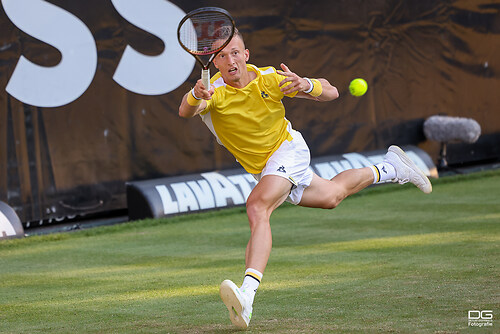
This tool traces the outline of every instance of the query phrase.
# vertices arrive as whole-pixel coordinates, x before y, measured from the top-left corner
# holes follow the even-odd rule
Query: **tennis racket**
[[[189,53],[195,57],[195,58],[202,67],[202,74],[201,76],[203,84],[208,91],[210,88],[210,74],[209,67],[215,57],[230,41],[234,34],[235,28],[235,23],[229,12],[221,8],[213,7],[204,7],[189,12],[179,23],[177,34],[178,40],[181,46]]]

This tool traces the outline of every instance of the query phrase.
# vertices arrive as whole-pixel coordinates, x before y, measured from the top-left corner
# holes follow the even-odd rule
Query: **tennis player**
[[[223,281],[220,287],[221,297],[229,311],[232,323],[239,328],[247,328],[252,315],[254,297],[261,281],[270,255],[272,244],[270,217],[273,211],[285,201],[307,207],[333,209],[345,198],[374,183],[389,181],[402,183],[411,182],[425,193],[433,191],[429,180],[398,146],[391,146],[382,163],[369,167],[346,170],[330,180],[321,178],[311,170],[309,149],[300,132],[293,129],[290,121],[285,118],[285,109],[282,101],[283,97],[301,98],[322,102],[330,101],[339,97],[338,90],[323,78],[305,78],[294,73],[283,63],[280,70],[270,67],[257,67],[248,63],[249,51],[245,47],[242,35],[237,30],[231,41],[216,57],[213,62],[219,72],[212,77],[210,87],[204,87],[201,80],[184,96],[179,109],[179,116],[188,118],[199,114],[219,143],[227,148],[248,173],[252,174],[259,181],[248,198],[246,206],[251,233],[245,254],[246,270],[241,288],[228,280]]]

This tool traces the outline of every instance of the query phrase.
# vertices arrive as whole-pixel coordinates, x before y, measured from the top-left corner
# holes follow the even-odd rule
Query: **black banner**
[[[165,217],[180,214],[244,205],[252,189],[257,183],[254,177],[246,172],[243,168],[180,176],[127,183],[127,199],[129,216],[130,220]],[[315,173],[324,178],[329,179],[347,169],[367,167],[382,162],[387,151],[382,149],[377,151],[357,153],[347,153],[342,155],[317,158],[311,160],[311,167]],[[410,146],[404,148],[405,152],[420,169],[430,177],[437,177],[437,170],[430,157],[422,150],[416,147]]]

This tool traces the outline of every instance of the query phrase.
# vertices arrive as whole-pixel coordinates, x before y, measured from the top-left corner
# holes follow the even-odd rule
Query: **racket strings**
[[[231,19],[222,13],[212,12],[205,13],[203,12],[192,16],[183,23],[179,30],[179,38],[181,43],[192,53],[202,55],[206,55],[211,54],[219,50],[221,45],[225,44],[226,40],[231,37],[233,28]]]

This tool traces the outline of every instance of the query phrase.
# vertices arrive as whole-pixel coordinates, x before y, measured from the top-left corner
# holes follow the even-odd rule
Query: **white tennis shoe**
[[[406,154],[402,149],[397,146],[393,145],[390,146],[386,155],[385,160],[391,164],[395,168],[396,172],[396,177],[392,182],[399,182],[399,184],[404,184],[408,182],[412,183],[416,186],[422,191],[427,194],[432,192],[432,185],[427,177],[415,164]]]
[[[224,280],[220,286],[220,295],[222,300],[228,309],[231,322],[237,327],[245,330],[248,326],[252,315],[252,304],[248,299],[232,281],[228,280]]]

